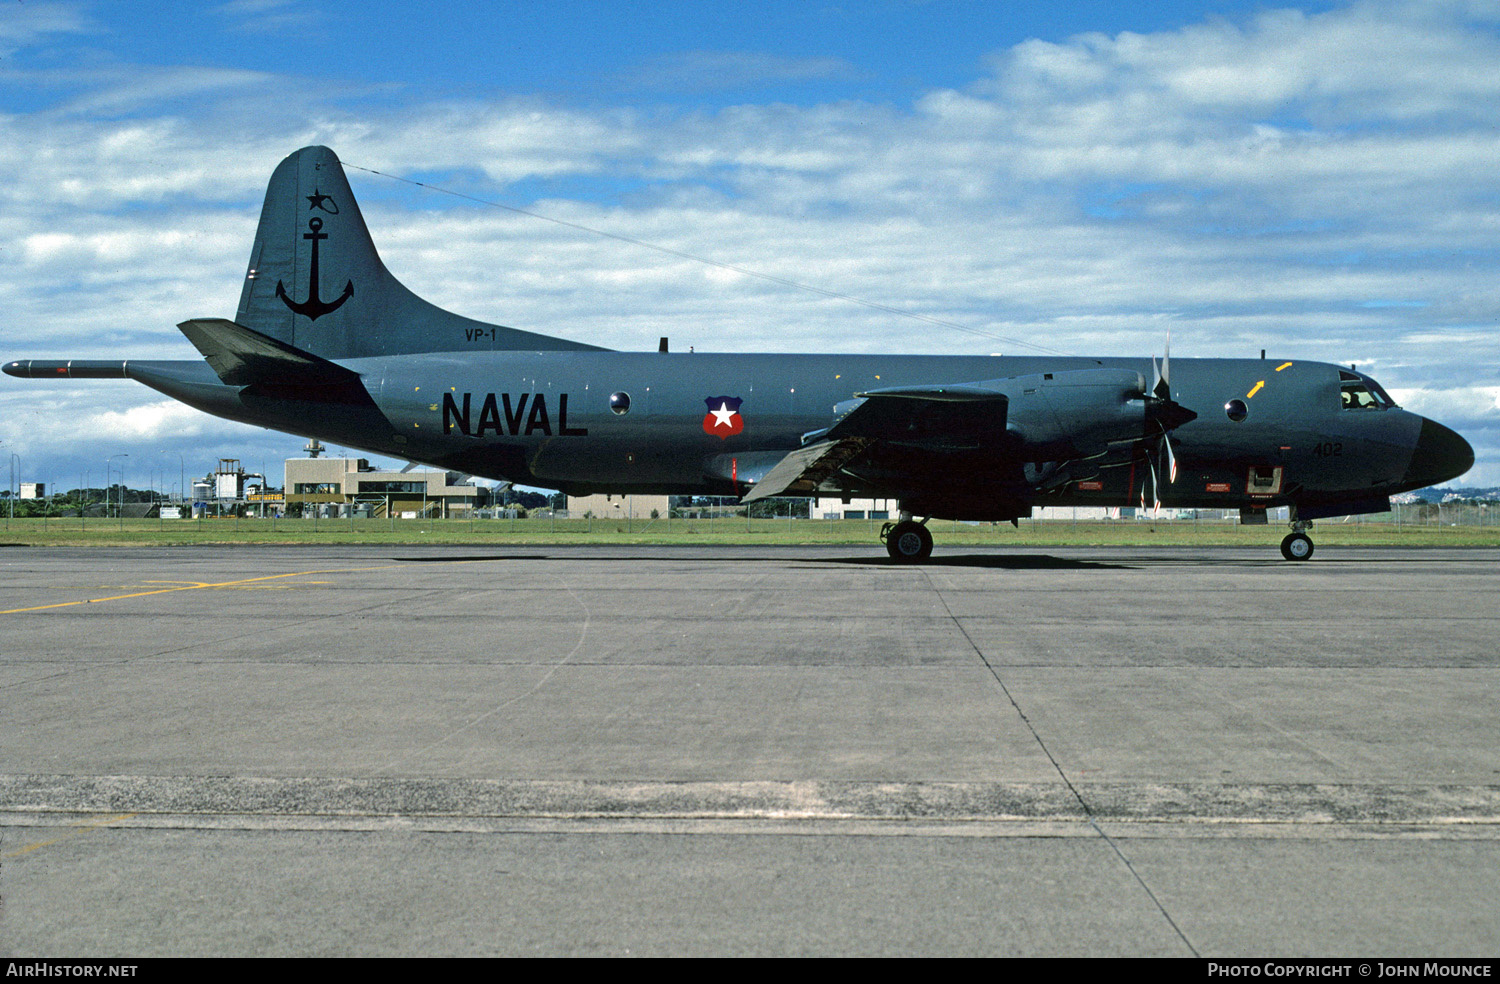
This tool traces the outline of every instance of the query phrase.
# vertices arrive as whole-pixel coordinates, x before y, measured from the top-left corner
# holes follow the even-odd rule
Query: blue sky
[[[1028,39],[1061,40],[1082,33],[1152,32],[1219,17],[1238,20],[1264,5],[1242,2],[1191,2],[1136,5],[1090,0],[1056,3],[933,2],[885,0],[843,3],[791,2],[449,2],[291,2],[260,0],[214,4],[203,2],[55,4],[26,0],[21,6],[76,10],[78,32],[25,53],[34,67],[68,65],[83,55],[102,64],[206,66],[312,77],[375,86],[400,85],[407,96],[429,98],[457,92],[536,96],[567,101],[713,107],[766,98],[806,105],[842,99],[910,101],[932,88],[965,86],[992,53]]]
[[[1500,71],[1500,5],[1492,0],[1363,0],[1347,3],[445,3],[404,4],[272,0],[153,4],[0,0],[0,358],[193,358],[175,322],[232,313],[265,181],[278,160],[302,144],[327,143],[347,162],[972,328],[950,331],[354,171],[350,177],[388,266],[423,296],[465,315],[624,349],[652,348],[659,334],[703,351],[1027,352],[1027,344],[1076,354],[1151,355],[1170,328],[1177,355],[1289,357],[1359,363],[1408,406],[1458,428],[1480,457],[1467,482],[1500,485]],[[209,419],[128,382],[65,386],[0,378],[0,449],[19,452],[26,480],[79,473],[110,454],[183,453],[196,474],[220,456],[272,461],[300,452],[301,440]]]

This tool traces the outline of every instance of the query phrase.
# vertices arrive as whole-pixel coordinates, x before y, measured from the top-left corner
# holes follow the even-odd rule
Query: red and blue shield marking
[[[702,420],[705,433],[724,439],[741,433],[743,429],[743,418],[740,412],[743,399],[737,397],[717,396],[704,399],[709,411]]]

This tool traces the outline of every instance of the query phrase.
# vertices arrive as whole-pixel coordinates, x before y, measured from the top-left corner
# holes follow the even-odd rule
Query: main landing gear
[[[929,558],[933,548],[933,538],[926,526],[927,519],[918,522],[913,520],[910,513],[903,511],[898,514],[898,522],[885,524],[882,528],[880,535],[892,560],[897,563],[920,563]]]
[[[1309,559],[1312,555],[1314,550],[1314,543],[1305,531],[1311,528],[1312,520],[1296,520],[1291,523],[1292,532],[1285,537],[1281,543],[1281,553],[1286,560],[1301,561]]]
[[[921,563],[930,558],[933,548],[933,538],[926,526],[927,520],[914,521],[910,512],[901,511],[897,522],[884,524],[879,535],[893,562],[903,564]],[[1313,525],[1311,520],[1295,520],[1290,524],[1292,531],[1282,540],[1280,549],[1284,559],[1291,561],[1306,561],[1314,553],[1314,544],[1307,532]]]

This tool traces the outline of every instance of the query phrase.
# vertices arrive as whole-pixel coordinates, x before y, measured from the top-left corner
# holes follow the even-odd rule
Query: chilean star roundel
[[[724,439],[741,433],[743,429],[743,419],[739,411],[744,399],[737,397],[717,396],[704,399],[709,411],[702,420],[705,433]]]

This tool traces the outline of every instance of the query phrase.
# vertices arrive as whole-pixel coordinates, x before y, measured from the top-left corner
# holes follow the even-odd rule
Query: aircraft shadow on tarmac
[[[962,554],[930,557],[922,566],[931,567],[961,567],[1024,570],[1069,569],[1128,569],[1135,565],[1069,559],[1047,555],[1002,555]],[[711,555],[686,557],[673,555],[666,557],[674,563],[694,562],[711,564],[769,562],[784,563],[788,561],[829,565],[852,565],[902,567],[881,556],[789,558],[779,552],[757,557],[738,554],[731,557]],[[540,554],[494,554],[490,555],[475,555],[392,557],[392,561],[414,563],[488,562],[563,559],[556,555]],[[639,554],[591,555],[588,559],[594,562],[616,561],[627,562],[645,559]]]
[[[391,560],[397,562],[424,563],[485,562],[519,560],[539,560],[554,559],[547,555],[541,554],[500,554],[498,555],[486,555],[420,556],[392,557]]]
[[[1043,554],[1003,555],[961,554],[950,556],[934,555],[925,560],[919,567],[957,567],[1023,570],[1108,569],[1112,570],[1131,569],[1134,565],[1071,559]],[[908,565],[895,565],[887,558],[874,556],[850,557],[807,558],[806,562],[824,564],[851,564],[893,567]]]
[[[1078,559],[1047,554],[986,554],[982,553],[936,554],[911,569],[923,567],[1011,570],[1128,570],[1149,567],[1253,567],[1284,568],[1280,559],[1215,556],[1211,553],[1204,555],[1164,554],[1131,554],[1109,561]],[[684,557],[673,552],[655,557],[678,563],[754,563],[759,562],[902,567],[879,555],[789,557],[783,552],[774,549],[760,556],[738,552],[731,555],[705,554]],[[560,554],[540,553],[509,553],[390,557],[393,561],[407,563],[435,563],[525,561],[577,559],[575,551]],[[1493,552],[1474,557],[1445,556],[1439,561],[1419,549],[1407,555],[1398,549],[1383,554],[1379,562],[1383,565],[1394,563],[1494,564]],[[1310,568],[1357,565],[1366,568],[1370,562],[1369,556],[1324,557],[1310,564]],[[590,562],[628,562],[650,559],[641,553],[588,553]]]

